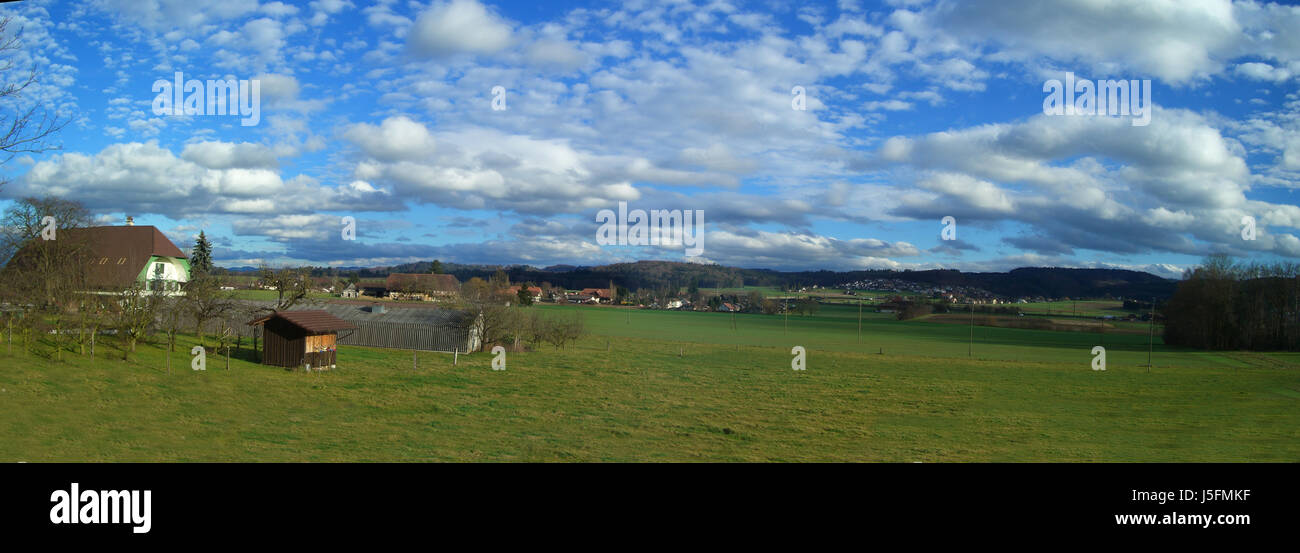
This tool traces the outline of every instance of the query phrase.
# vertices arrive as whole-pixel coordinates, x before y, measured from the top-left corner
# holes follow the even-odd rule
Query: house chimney
[[[126,226],[134,226],[134,221],[132,216],[127,216],[126,219]]]

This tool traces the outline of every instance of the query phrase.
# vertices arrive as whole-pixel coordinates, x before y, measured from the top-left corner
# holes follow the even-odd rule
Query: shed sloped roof
[[[358,328],[351,323],[322,310],[305,310],[301,311],[279,311],[247,323],[251,325],[262,324],[274,318],[280,318],[308,332],[324,333]]]

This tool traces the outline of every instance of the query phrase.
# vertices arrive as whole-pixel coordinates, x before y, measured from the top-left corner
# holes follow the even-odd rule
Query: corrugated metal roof
[[[305,302],[301,307],[325,312],[356,325],[357,331],[340,335],[338,344],[431,351],[468,351],[477,348],[467,328],[459,323],[463,312],[457,310],[422,306],[402,306],[402,304],[382,303],[385,310],[381,313],[371,311],[371,305],[359,303]],[[275,302],[261,301],[248,301],[244,303],[265,307],[273,307]]]

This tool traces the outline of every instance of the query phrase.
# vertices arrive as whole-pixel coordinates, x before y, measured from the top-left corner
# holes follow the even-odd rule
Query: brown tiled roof
[[[88,263],[88,281],[92,286],[122,288],[129,287],[146,267],[149,260],[153,255],[180,258],[188,257],[154,226],[102,226],[76,229],[60,229],[56,238],[80,242],[86,244]],[[20,252],[16,259],[25,254]]]
[[[429,292],[433,291],[444,292],[456,292],[459,288],[459,282],[454,275],[448,274],[393,273],[387,276],[386,287],[389,291],[420,291]]]
[[[276,318],[280,318],[308,332],[317,333],[324,333],[357,328],[356,326],[323,310],[303,310],[301,311],[277,311],[271,314],[249,322],[249,325],[263,324],[269,320]]]

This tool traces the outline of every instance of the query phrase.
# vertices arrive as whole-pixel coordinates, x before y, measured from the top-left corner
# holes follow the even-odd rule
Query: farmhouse
[[[599,303],[599,297],[593,294],[576,292],[564,295],[568,303]]]
[[[340,293],[341,297],[346,298],[355,298],[359,297],[359,293],[355,284],[350,284]]]
[[[305,366],[309,368],[336,368],[337,333],[341,330],[355,330],[356,326],[324,311],[309,310],[305,311],[277,311],[248,323],[253,326],[260,325],[264,327],[264,335],[262,359],[263,364],[286,367]]]
[[[190,265],[186,254],[174,245],[163,233],[153,226],[135,226],[129,217],[126,226],[105,226],[59,230],[56,239],[66,244],[76,244],[86,265],[86,284],[92,291],[116,293],[127,289],[137,284],[153,294],[182,295],[181,286],[190,279]],[[41,243],[39,239],[28,243],[14,257],[11,266],[22,266],[34,256]]]
[[[397,300],[407,299],[424,301],[455,296],[459,290],[459,282],[454,275],[442,274],[395,273],[388,276],[386,282],[387,291],[390,298]]]
[[[584,288],[579,293],[583,295],[593,296],[595,299],[594,303],[610,303],[612,300],[612,296],[609,289],[605,288]]]
[[[543,292],[541,288],[536,286],[531,286],[527,288],[529,294],[531,295],[534,302],[538,302],[542,301]],[[523,287],[520,285],[515,285],[508,287],[508,293],[513,297],[517,297],[519,290]]]

